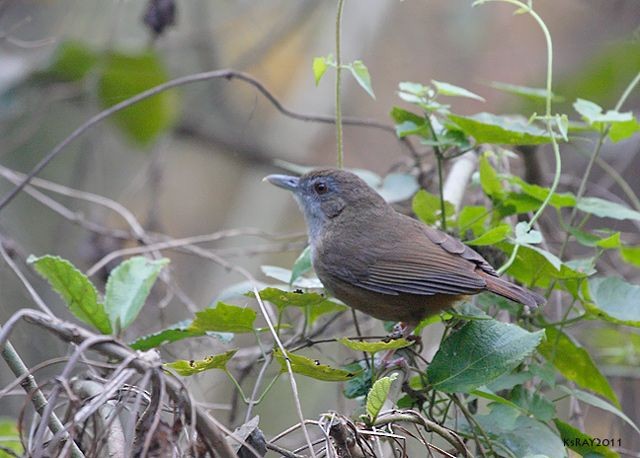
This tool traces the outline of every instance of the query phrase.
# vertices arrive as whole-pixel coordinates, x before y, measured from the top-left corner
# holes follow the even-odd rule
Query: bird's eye
[[[322,182],[316,182],[314,186],[314,190],[315,190],[317,194],[323,194],[327,192],[328,190],[326,183]]]

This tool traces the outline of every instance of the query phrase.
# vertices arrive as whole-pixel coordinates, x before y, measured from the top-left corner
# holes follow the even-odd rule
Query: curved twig
[[[335,117],[329,116],[294,112],[284,107],[280,101],[258,80],[249,74],[229,69],[218,70],[198,73],[177,78],[166,82],[139,93],[100,112],[87,120],[50,151],[33,168],[26,177],[0,200],[0,211],[18,195],[26,185],[48,165],[62,150],[89,129],[112,115],[141,101],[173,88],[196,82],[220,78],[224,78],[228,80],[236,79],[246,82],[253,86],[282,114],[297,120],[330,124],[335,124]],[[395,130],[392,126],[373,120],[343,117],[342,124],[347,125],[376,128],[395,134]],[[411,144],[404,139],[400,139],[411,151],[413,155],[417,155]]]

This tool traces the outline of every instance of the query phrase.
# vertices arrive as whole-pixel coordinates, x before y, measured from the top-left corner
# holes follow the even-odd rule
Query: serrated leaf
[[[369,421],[373,424],[387,399],[392,384],[399,374],[394,373],[389,376],[383,377],[377,380],[373,385],[367,396],[366,406],[366,410],[369,417]]]
[[[32,255],[27,259],[27,263],[32,264],[36,271],[45,278],[56,292],[61,296],[70,312],[83,322],[93,326],[104,334],[111,334],[112,330],[108,316],[103,304],[99,302],[98,292],[89,279],[70,262],[59,257],[47,255],[38,258]]]
[[[427,224],[432,225],[439,221],[440,221],[441,209],[440,197],[430,193],[423,189],[420,189],[415,195],[412,202],[412,209],[418,218]],[[445,200],[445,210],[447,221],[455,215],[455,207],[449,202]]]
[[[507,224],[501,224],[493,228],[492,228],[473,240],[468,241],[464,242],[468,245],[476,246],[480,246],[493,245],[505,239],[507,235],[511,233],[511,227]]]
[[[492,82],[490,87],[506,92],[528,98],[542,100],[546,100],[548,92],[545,88],[536,88],[499,82]],[[563,100],[563,98],[552,93],[551,95],[552,101],[559,102]]]
[[[206,332],[210,331],[215,332],[250,333],[254,332],[254,323],[257,315],[253,309],[240,307],[227,304],[223,302],[218,302],[214,308],[207,308],[201,311],[197,312],[189,330],[196,332]]]
[[[593,458],[599,457],[606,458],[618,458],[621,456],[604,445],[598,445],[596,440],[578,429],[563,421],[556,418],[553,420],[555,425],[559,432],[564,444],[570,449],[584,457]]]
[[[327,61],[326,57],[315,57],[313,60],[312,66],[316,87],[318,85],[322,77],[325,73],[328,68]]]
[[[451,96],[471,98],[477,100],[484,102],[485,100],[484,98],[468,90],[458,86],[449,83],[433,80],[432,82],[438,94],[447,96]]]
[[[106,286],[104,307],[109,317],[113,329],[117,332],[125,329],[133,322],[140,312],[161,269],[169,263],[169,259],[151,260],[141,256],[135,256],[121,263],[110,274]]]
[[[226,366],[229,360],[234,356],[237,351],[234,349],[221,354],[209,356],[201,360],[179,360],[169,363],[165,363],[164,366],[172,369],[182,376],[191,376],[208,370],[215,369],[226,370]]]
[[[588,280],[588,296],[592,301],[585,303],[585,307],[588,311],[604,320],[614,323],[637,327],[640,327],[640,285],[627,283],[624,279],[617,277],[596,277]]]
[[[365,64],[360,60],[355,60],[349,67],[352,74],[360,86],[375,100],[375,95],[372,88],[371,82],[371,78],[368,70]]]
[[[347,381],[355,377],[358,373],[335,368],[322,364],[317,360],[313,360],[304,356],[292,353],[287,351],[287,357],[290,363],[293,372],[319,380],[337,382]],[[282,373],[288,372],[286,361],[279,349],[275,349],[273,355],[280,365]]]
[[[447,392],[469,392],[512,370],[527,356],[536,348],[542,339],[543,331],[531,333],[515,325],[503,323],[493,320],[475,320],[467,323],[460,329],[446,338],[440,347],[427,369],[428,382],[436,389]]]
[[[525,122],[521,120],[487,113],[479,113],[472,116],[461,116],[450,114],[449,119],[468,135],[472,136],[478,143],[485,143],[515,145],[527,145],[542,144],[551,142],[551,138],[545,130]]]
[[[620,406],[615,393],[609,384],[608,380],[603,376],[587,351],[577,345],[564,333],[552,327],[546,327],[546,340],[539,346],[538,350],[547,360],[551,362],[560,373],[567,379],[574,382],[582,388],[588,389],[601,395],[612,401],[615,405]]]
[[[640,212],[631,209],[623,205],[603,199],[595,197],[584,197],[577,202],[576,207],[583,212],[589,213],[602,218],[610,218],[618,220],[633,220],[640,221]]]
[[[101,67],[102,73],[98,81],[98,99],[104,110],[137,94],[167,81],[168,74],[162,62],[157,54],[153,52],[132,55],[112,52],[105,56]],[[132,140],[144,146],[149,144],[174,124],[178,114],[178,104],[177,93],[173,91],[165,91],[116,113],[112,117],[120,129]]]
[[[529,229],[529,223],[521,221],[517,224],[515,228],[515,243],[522,244],[540,244],[543,240],[542,234],[538,231],[533,229]]]
[[[576,389],[570,389],[565,386],[559,386],[558,388],[573,396],[581,401],[603,410],[607,411],[620,418],[630,426],[640,435],[640,428],[625,414],[619,409],[621,409],[620,405],[613,405],[606,401],[590,393]]]
[[[384,350],[393,350],[408,347],[414,343],[403,338],[386,341],[371,341],[373,342],[352,340],[345,337],[346,338],[339,338],[337,341],[348,348],[357,351],[362,351],[374,354]]]
[[[82,80],[95,65],[98,61],[98,56],[82,42],[73,40],[68,40],[61,43],[55,52],[53,61],[49,67],[45,72],[45,74],[59,80],[73,82]]]
[[[276,288],[268,287],[259,292],[261,299],[273,303],[279,310],[290,306],[297,307],[308,310],[310,324],[314,323],[321,315],[342,311],[348,309],[344,305],[334,302],[319,294],[315,293],[286,292]],[[252,296],[252,294],[247,294],[247,296]]]
[[[301,276],[308,272],[312,270],[311,255],[311,249],[310,245],[307,245],[300,254],[294,263],[291,271],[291,275],[289,281],[290,286],[294,284]]]

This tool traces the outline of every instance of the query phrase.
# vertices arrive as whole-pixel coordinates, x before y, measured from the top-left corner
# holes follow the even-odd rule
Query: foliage
[[[391,107],[390,114],[398,140],[419,143],[425,153],[416,154],[410,167],[381,176],[364,169],[354,170],[390,203],[404,203],[423,222],[450,233],[478,251],[513,281],[552,297],[563,317],[553,323],[546,309],[530,310],[488,293],[421,322],[413,336],[344,337],[340,331],[328,339],[323,333],[347,306],[327,296],[314,273],[310,246],[305,247],[290,268],[262,265],[262,273],[271,280],[262,287],[241,285],[241,293],[190,313],[184,320],[149,334],[132,335],[129,346],[135,350],[165,349],[168,344],[195,339],[238,347],[252,341],[257,359],[264,365],[258,379],[270,371],[274,378],[260,396],[247,397],[233,374],[241,353],[236,347],[199,359],[176,359],[162,366],[184,378],[214,369],[224,372],[251,410],[282,374],[306,377],[318,382],[343,383],[345,396],[360,404],[362,424],[371,429],[385,415],[384,404],[421,415],[434,425],[443,426],[494,456],[568,456],[568,449],[585,456],[618,456],[617,452],[562,419],[558,402],[569,396],[619,419],[640,434],[633,420],[625,414],[598,358],[573,331],[572,326],[589,320],[613,328],[640,328],[640,286],[620,275],[605,274],[603,255],[621,259],[634,269],[640,267],[640,249],[617,224],[640,222],[640,208],[599,196],[588,185],[590,169],[604,145],[638,137],[640,125],[635,114],[621,109],[629,92],[638,86],[639,76],[633,79],[615,106],[586,99],[592,96],[552,90],[552,70],[549,66],[544,89],[492,82],[492,87],[545,105],[544,113],[495,114],[482,111],[472,115],[457,114],[453,105],[459,97],[476,106],[486,98],[457,85],[436,79],[426,83],[399,81],[397,94],[403,105]],[[103,334],[120,338],[140,314],[167,260],[136,256],[124,261],[110,271],[103,296],[87,275],[63,258],[48,255],[27,260],[61,297],[70,314]],[[99,54],[77,42],[64,42],[43,77],[78,84],[95,76],[98,106],[107,109],[169,79],[160,56],[151,51],[135,54],[112,52]],[[165,91],[115,114],[114,120],[124,134],[139,145],[148,146],[171,128],[177,118],[177,95]],[[527,182],[505,166],[519,147],[544,146],[555,154],[554,180],[550,186]],[[465,154],[479,154],[476,174],[469,189],[475,204],[460,208],[444,199],[443,179],[449,161]],[[560,144],[592,144],[591,160],[574,193],[562,188]],[[331,54],[313,59],[312,72],[317,86],[329,69],[346,70],[366,93],[375,99],[370,72],[361,59],[339,64]],[[617,364],[630,364],[640,347],[635,334],[625,343],[612,343],[611,335],[593,333],[604,341],[594,345]],[[429,363],[424,359],[419,334],[426,327],[434,333],[442,330],[440,345]],[[422,189],[417,174],[429,159],[436,163],[437,187]],[[531,3],[514,0],[495,0],[518,6],[517,13],[532,15],[550,41],[549,31]],[[335,345],[350,356],[326,364],[316,357],[325,344]],[[0,427],[10,449],[20,450],[13,425],[2,421]],[[537,224],[541,215],[548,217],[556,231]],[[569,103],[561,114],[551,111],[552,103]],[[301,173],[307,169],[280,163]],[[548,61],[552,63],[552,49],[548,40]],[[573,255],[573,247],[580,247],[580,257]]]

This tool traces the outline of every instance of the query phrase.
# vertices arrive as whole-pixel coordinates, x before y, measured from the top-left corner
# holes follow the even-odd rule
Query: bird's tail
[[[483,276],[486,282],[488,290],[496,294],[529,307],[532,308],[542,305],[546,302],[546,299],[540,295],[523,287],[516,285],[498,277],[487,274]]]

